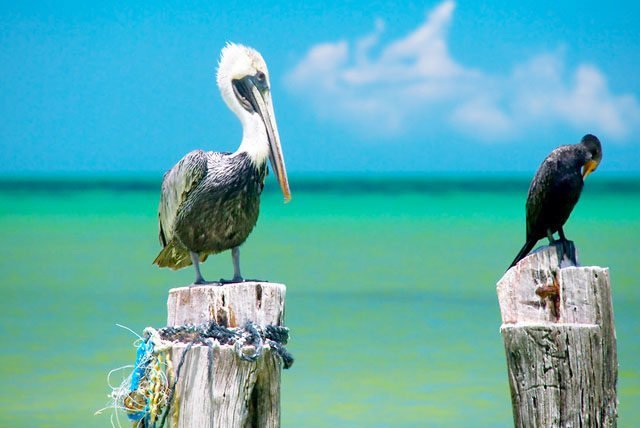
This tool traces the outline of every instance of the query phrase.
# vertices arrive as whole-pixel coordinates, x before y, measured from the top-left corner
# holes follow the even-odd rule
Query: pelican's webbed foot
[[[190,251],[190,255],[194,268],[196,275],[196,277],[192,285],[192,286],[201,285],[216,285],[218,286],[223,285],[219,282],[213,281],[206,281],[203,277],[200,270],[199,265],[199,257],[198,253]]]
[[[191,286],[210,285],[216,286],[220,286],[224,284],[219,281],[207,281],[202,278],[198,279],[196,279]]]
[[[233,278],[229,280],[223,279],[221,278],[219,282],[221,285],[224,284],[242,283],[245,282],[245,279],[241,277],[234,276]]]
[[[235,277],[230,280],[220,279],[219,283],[224,284],[242,283],[249,282],[267,283],[270,281],[259,279],[247,279],[240,277]]]

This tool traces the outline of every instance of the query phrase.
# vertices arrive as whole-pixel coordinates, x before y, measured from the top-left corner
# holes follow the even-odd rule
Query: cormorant
[[[205,284],[199,268],[199,262],[204,262],[209,255],[231,249],[234,269],[233,283],[243,281],[240,270],[239,247],[247,238],[257,221],[261,194],[267,172],[267,157],[278,180],[286,203],[290,200],[290,191],[271,99],[269,75],[265,61],[256,50],[241,45],[228,43],[222,50],[217,75],[217,83],[226,104],[238,117],[242,124],[243,136],[239,147],[234,153],[206,152],[199,150],[191,151],[164,175],[159,206],[159,238],[163,248],[153,262],[159,266],[177,269],[193,264],[196,275],[194,284]]]
[[[597,168],[602,158],[601,143],[596,136],[587,133],[578,144],[561,146],[552,151],[540,166],[533,179],[529,188],[526,206],[526,242],[509,267],[513,267],[531,251],[539,239],[548,237],[550,243],[554,243],[553,234],[557,231],[563,244],[567,241],[563,230],[563,226],[569,217],[580,196],[584,183],[584,179]]]

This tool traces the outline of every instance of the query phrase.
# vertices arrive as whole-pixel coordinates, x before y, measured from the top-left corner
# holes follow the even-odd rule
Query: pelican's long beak
[[[260,116],[264,124],[267,133],[269,146],[269,157],[272,168],[278,180],[284,196],[285,203],[290,201],[291,197],[287,174],[274,113],[270,92],[265,86],[251,78],[249,85],[251,100],[254,108]],[[258,89],[262,86],[262,90]]]
[[[592,172],[597,168],[598,164],[595,160],[590,160],[586,162],[582,168],[582,174],[583,180]]]

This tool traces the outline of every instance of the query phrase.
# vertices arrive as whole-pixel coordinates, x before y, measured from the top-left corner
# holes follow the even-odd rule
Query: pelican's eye
[[[262,92],[268,91],[268,86],[267,79],[265,73],[261,71],[257,71],[253,78],[253,80],[257,88]]]

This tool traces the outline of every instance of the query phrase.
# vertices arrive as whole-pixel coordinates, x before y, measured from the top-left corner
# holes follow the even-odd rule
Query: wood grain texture
[[[168,425],[176,428],[207,427],[280,427],[280,387],[281,365],[279,357],[269,349],[264,349],[260,358],[255,362],[242,361],[237,355],[233,346],[227,345],[209,347],[197,344],[187,351],[184,360],[176,390],[174,405],[178,410],[176,419]],[[186,344],[176,344],[172,350],[172,361],[179,362],[185,350]],[[209,363],[210,354],[212,358],[211,367]]]
[[[560,269],[556,249],[552,247],[544,247],[521,261],[498,282],[497,289],[503,323],[501,329],[505,347],[515,426],[520,427],[614,427],[617,422],[617,365],[616,342],[608,269],[599,267],[569,267]]]
[[[238,355],[234,346],[210,342],[211,346],[194,345],[187,351],[187,344],[175,343],[171,352],[174,369],[185,354],[176,389],[174,405],[178,410],[175,418],[169,416],[170,426],[176,428],[199,427],[205,428],[222,427],[280,427],[280,389],[281,367],[280,357],[266,344],[260,357],[254,362],[242,360]],[[242,326],[249,320],[260,326],[284,324],[285,285],[260,281],[220,286],[205,286],[183,287],[170,290],[168,302],[168,325],[197,324],[215,319],[218,324],[234,327]]]
[[[174,288],[169,291],[167,326],[173,326],[187,324],[198,324],[215,319],[218,324],[230,327],[242,326],[248,321],[264,326],[269,324],[276,325],[283,325],[286,288],[283,284],[264,282],[243,282],[221,286],[209,285]]]

